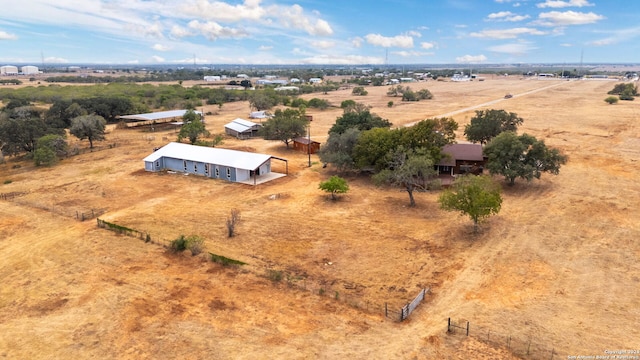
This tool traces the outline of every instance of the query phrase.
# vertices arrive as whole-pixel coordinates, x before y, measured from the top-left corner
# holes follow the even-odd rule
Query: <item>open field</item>
[[[467,321],[476,326],[555,350],[556,359],[574,355],[604,355],[604,350],[640,350],[640,262],[640,172],[640,102],[623,102],[610,106],[603,101],[615,81],[542,81],[487,77],[487,81],[460,83],[432,81],[410,84],[416,90],[425,86],[435,95],[433,100],[407,104],[386,96],[387,87],[368,87],[369,96],[352,97],[349,90],[304,96],[326,98],[335,105],[349,98],[372,105],[373,111],[399,127],[433,116],[451,115],[460,125],[458,139],[476,109],[504,109],[525,118],[519,132],[529,133],[562,150],[570,159],[558,176],[545,175],[538,181],[505,187],[502,212],[481,225],[481,234],[473,236],[471,220],[438,209],[436,192],[416,193],[417,208],[408,208],[408,195],[398,189],[376,188],[364,177],[348,176],[351,191],[335,203],[317,189],[318,183],[335,173],[312,156],[313,166],[307,168],[307,155],[286,149],[282,143],[256,139],[241,141],[227,138],[221,147],[253,150],[289,159],[289,176],[255,187],[189,176],[144,173],[142,159],[156,147],[176,138],[175,131],[110,130],[106,142],[117,146],[72,157],[51,168],[34,168],[31,163],[8,159],[0,168],[0,193],[26,193],[10,201],[0,200],[0,277],[0,358],[20,359],[105,358],[142,359],[172,358],[205,359],[330,358],[515,359],[510,351],[485,344],[474,337],[446,334],[447,317]],[[207,250],[250,264],[240,269],[223,268],[201,256],[167,254],[162,247],[96,228],[95,220],[78,222],[73,215],[93,209],[107,210],[100,218],[148,233],[156,240],[173,240],[181,234],[205,237]],[[245,102],[206,107],[208,130],[221,134],[225,123],[248,114],[250,106]],[[384,303],[397,310],[425,287],[432,289],[425,302],[402,324],[384,318]],[[322,142],[341,110],[312,111],[311,137]],[[242,217],[236,238],[226,238],[225,220],[233,209],[239,210]],[[275,284],[266,275],[268,269],[290,276]],[[283,172],[285,167],[274,161],[274,171]],[[533,358],[550,358],[549,352]]]

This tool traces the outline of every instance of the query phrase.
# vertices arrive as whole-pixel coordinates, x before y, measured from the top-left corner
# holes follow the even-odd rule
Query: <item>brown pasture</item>
[[[100,358],[145,359],[172,358],[199,359],[301,359],[318,358],[515,359],[507,347],[499,348],[478,338],[446,334],[447,318],[469,321],[471,325],[530,341],[554,351],[557,358],[573,355],[603,355],[606,350],[639,348],[640,296],[640,171],[640,102],[606,104],[603,100],[615,81],[541,81],[487,76],[485,81],[461,83],[434,81],[409,84],[414,90],[425,86],[435,95],[433,100],[408,103],[386,96],[387,87],[368,87],[369,95],[353,98],[350,89],[305,96],[325,98],[335,105],[349,98],[371,105],[373,111],[400,127],[430,117],[451,116],[460,124],[458,139],[463,139],[462,130],[477,109],[505,109],[526,119],[519,132],[529,133],[560,149],[569,159],[558,176],[545,175],[538,181],[505,186],[502,212],[482,224],[480,234],[474,235],[470,219],[438,209],[438,192],[418,192],[415,209],[408,207],[408,196],[399,189],[374,187],[365,176],[346,175],[352,190],[334,203],[318,189],[318,183],[336,172],[313,156],[309,168],[306,155],[285,148],[283,143],[255,139],[243,141],[226,138],[222,147],[266,153],[289,159],[289,176],[256,187],[176,174],[144,173],[142,159],[155,148],[175,139],[174,130],[109,129],[106,142],[117,146],[71,157],[50,168],[35,168],[30,162],[8,158],[0,167],[0,193],[26,193],[10,201],[0,200],[0,358],[23,359]],[[205,256],[173,255],[156,245],[97,228],[95,220],[75,221],[75,212],[102,208],[104,220],[149,233],[154,240],[172,240],[182,234],[205,237],[207,251],[249,263],[241,268],[225,268],[211,262]],[[207,128],[213,133],[222,133],[224,124],[237,117],[246,117],[250,106],[245,102],[208,107]],[[426,286],[432,291],[407,321],[400,323],[384,318],[384,303],[397,310]],[[341,109],[312,111],[311,137],[322,142]],[[235,238],[226,238],[225,221],[232,209],[240,210],[241,218]],[[276,271],[284,275],[280,282],[271,281]],[[275,161],[274,170],[284,172],[284,166]],[[89,144],[69,139],[83,148]]]

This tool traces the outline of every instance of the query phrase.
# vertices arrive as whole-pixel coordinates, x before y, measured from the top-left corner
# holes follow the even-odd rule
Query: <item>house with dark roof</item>
[[[452,177],[469,173],[478,174],[482,173],[487,160],[487,159],[483,154],[483,147],[479,144],[464,143],[466,144],[451,144],[445,145],[442,149],[443,158],[436,164],[436,168],[440,176],[448,176]]]

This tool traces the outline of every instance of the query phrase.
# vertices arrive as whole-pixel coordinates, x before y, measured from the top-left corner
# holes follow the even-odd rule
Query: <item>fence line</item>
[[[447,330],[447,334],[455,334],[459,333],[464,335],[473,337],[478,340],[496,348],[505,348],[516,356],[528,359],[543,359],[547,360],[566,358],[566,356],[562,355],[553,347],[549,347],[533,341],[531,336],[524,340],[515,336],[494,331],[488,328],[479,326],[470,326],[470,321],[462,321],[456,322],[448,317]]]
[[[22,196],[27,194],[27,192],[11,192],[9,193],[0,193],[0,199],[7,201],[13,200],[14,198]]]
[[[415,298],[411,302],[404,305],[399,311],[389,310],[387,303],[385,303],[385,317],[397,318],[399,321],[403,321],[409,317],[409,316],[425,298],[427,292],[431,289],[423,288]],[[389,316],[389,313],[394,314],[400,316]]]

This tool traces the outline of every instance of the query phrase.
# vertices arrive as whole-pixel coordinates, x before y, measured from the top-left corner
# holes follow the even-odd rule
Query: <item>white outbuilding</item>
[[[0,66],[0,75],[16,75],[18,74],[18,70],[17,66],[10,65]]]
[[[39,71],[38,67],[29,65],[25,66],[22,66],[21,68],[21,72],[23,75],[27,75],[38,74],[39,72]]]

